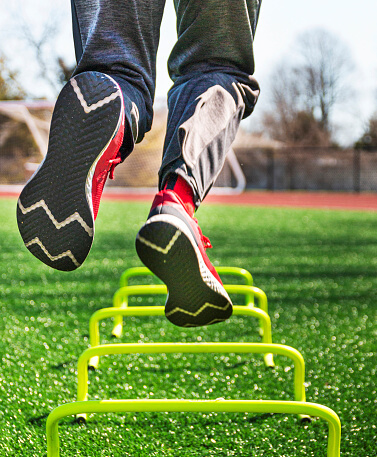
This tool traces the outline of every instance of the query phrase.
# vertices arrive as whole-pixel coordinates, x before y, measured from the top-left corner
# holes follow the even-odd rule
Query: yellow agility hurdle
[[[99,322],[104,319],[114,317],[115,319],[120,316],[123,325],[122,316],[164,316],[164,306],[137,306],[127,307],[129,295],[167,294],[166,285],[145,285],[143,286],[132,286],[124,287],[116,293],[122,297],[122,307],[113,307],[101,309],[92,314],[89,323],[89,331],[90,345],[93,347],[100,345],[100,329]],[[250,306],[233,306],[233,315],[240,315],[258,317],[262,330],[262,343],[267,344],[272,344],[271,321],[269,316],[264,310]],[[275,367],[272,353],[264,353],[264,359],[266,367]],[[98,368],[99,362],[99,356],[92,356],[88,366],[93,369]],[[240,291],[240,287],[245,294],[251,293],[248,286],[226,286],[228,291],[235,288]]]
[[[295,401],[304,402],[306,401],[304,384],[305,380],[305,362],[300,352],[292,347],[278,344],[248,343],[219,343],[143,343],[102,345],[89,348],[82,353],[78,361],[78,376],[77,401],[86,401],[88,398],[88,363],[92,358],[112,354],[131,354],[190,353],[251,353],[258,354],[267,352],[285,356],[293,361],[294,365],[294,395]],[[303,421],[310,421],[310,417],[304,416],[299,418]],[[79,420],[86,420],[85,414],[77,418]]]
[[[322,418],[328,422],[328,434],[327,457],[340,457],[341,424],[338,415],[329,408],[315,403],[288,401],[250,400],[226,400],[222,399],[212,400],[170,400],[149,399],[145,400],[102,400],[68,403],[60,406],[51,412],[47,419],[46,427],[47,435],[47,457],[60,457],[58,426],[60,419],[71,415],[97,413],[122,412],[199,412],[204,413],[213,412],[242,413],[246,412],[255,413],[275,413],[305,415]]]
[[[143,276],[151,276],[157,279],[157,278],[147,267],[141,266],[143,267],[133,267],[128,269],[123,272],[120,278],[120,288],[125,287],[130,285],[128,281],[132,278]],[[252,276],[250,272],[243,268],[235,267],[222,267],[220,266],[215,268],[219,275],[230,276],[236,276],[244,279],[246,285],[253,286],[253,280]]]
[[[129,286],[130,279],[137,277],[150,276],[158,280],[158,279],[147,267],[133,267],[124,271],[120,279],[120,289],[114,294],[113,301],[113,307],[121,307],[128,306],[128,295],[126,298],[120,290]],[[268,314],[267,298],[265,294],[261,289],[255,288],[255,290],[250,289],[246,292],[245,290],[235,291],[229,292],[237,294],[241,293],[245,295],[245,306],[254,306],[254,294],[258,300],[259,307]],[[219,275],[228,276],[235,276],[243,279],[243,280],[247,286],[253,286],[253,279],[251,274],[245,269],[237,267],[217,267],[216,270]],[[122,335],[123,325],[122,316],[117,316],[114,320],[114,325],[112,333],[113,337],[119,337]],[[261,336],[263,331],[263,326],[260,329]],[[225,289],[227,290],[227,284],[224,284]],[[127,303],[123,303],[125,299]]]
[[[130,296],[141,295],[152,295],[156,294],[163,295],[167,295],[167,287],[164,285],[136,285],[132,286],[126,286],[119,289],[115,292],[113,299],[113,308],[120,309],[128,306],[129,298]],[[225,284],[224,287],[227,292],[231,294],[239,294],[244,295],[246,304],[245,307],[254,308],[254,297],[258,298],[258,309],[262,310],[264,313],[268,314],[268,304],[266,294],[260,289],[254,286],[242,285],[233,285]],[[119,337],[122,335],[123,327],[123,321],[121,317],[115,319],[114,326],[112,333],[113,337]],[[262,331],[259,333],[263,334],[263,325],[261,325]]]

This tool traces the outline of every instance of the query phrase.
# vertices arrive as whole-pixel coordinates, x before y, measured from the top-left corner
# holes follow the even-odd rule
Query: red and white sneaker
[[[93,241],[95,220],[97,215],[102,191],[108,175],[112,175],[115,165],[121,162],[119,149],[123,141],[125,117],[123,96],[119,86],[110,76],[96,72],[86,72],[73,77],[63,88],[56,103],[52,118],[48,150],[46,157],[39,168],[26,185],[20,195],[17,208],[17,217],[19,230],[25,244],[32,254],[46,264],[54,268],[67,271],[76,269],[82,264],[89,252]]]
[[[206,248],[212,247],[208,239],[204,237],[196,220],[188,214],[179,198],[173,191],[163,190],[156,195],[147,221],[140,230],[136,239],[136,250],[143,263],[168,286],[168,295],[165,308],[165,315],[173,324],[183,327],[194,327],[208,325],[224,321],[232,315],[232,303],[216,271],[205,252]]]

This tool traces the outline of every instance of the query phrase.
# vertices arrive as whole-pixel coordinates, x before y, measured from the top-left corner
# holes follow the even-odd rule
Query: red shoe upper
[[[101,156],[95,168],[92,180],[92,189],[91,189],[94,220],[96,219],[103,190],[105,184],[108,176],[110,179],[114,179],[114,168],[122,161],[120,152],[119,150],[122,144],[124,137],[125,121],[123,113],[121,113],[122,119],[121,124],[116,134],[109,144],[107,148]]]
[[[209,239],[203,235],[197,220],[190,215],[179,196],[173,190],[162,190],[156,194],[150,211],[149,218],[157,214],[169,214],[174,215],[185,222],[193,235],[202,257],[207,267],[215,278],[222,284],[222,282],[217,272],[205,252],[207,248],[212,248],[212,246]]]

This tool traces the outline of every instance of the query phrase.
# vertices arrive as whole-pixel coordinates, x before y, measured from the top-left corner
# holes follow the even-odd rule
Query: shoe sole
[[[195,327],[214,324],[228,319],[232,313],[232,305],[229,297],[222,285],[212,274],[202,259],[200,252],[191,233],[183,221],[176,217],[168,215],[156,215],[149,219],[140,230],[136,239],[136,250],[143,263],[168,286],[168,296],[165,308],[165,314],[169,321],[178,326],[185,327]]]
[[[92,200],[92,181],[96,165],[108,150],[114,158],[113,142],[115,138],[119,139],[121,120],[124,113],[122,96],[118,85],[113,79],[101,73],[87,72],[73,77],[63,88],[56,103],[52,117],[48,150],[47,155],[37,171],[28,182],[19,197],[17,208],[17,220],[20,233],[26,246],[33,255],[46,264],[58,270],[70,271],[79,267],[87,256],[92,245],[94,234],[94,220]]]

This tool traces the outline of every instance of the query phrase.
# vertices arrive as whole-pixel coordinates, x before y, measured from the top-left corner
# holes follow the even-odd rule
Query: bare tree
[[[361,149],[369,151],[377,151],[377,113],[375,113],[369,120],[365,127],[364,132],[360,139],[354,144],[357,149]]]
[[[59,57],[57,60],[59,68],[59,75],[58,73],[59,80],[61,85],[63,85],[69,81],[75,68],[75,66],[71,66],[67,64],[63,58]]]
[[[59,69],[55,58],[53,59],[54,67],[51,71],[51,60],[50,53],[45,50],[52,45],[51,43],[57,34],[58,28],[57,19],[51,19],[44,24],[41,32],[38,36],[24,20],[20,19],[21,25],[22,25],[19,30],[20,38],[26,42],[29,47],[33,50],[39,69],[39,76],[46,81],[54,92],[58,93],[61,87],[58,75]]]
[[[23,99],[26,94],[24,90],[18,80],[17,72],[10,70],[7,60],[5,56],[0,54],[0,100],[6,100]]]
[[[7,57],[12,69],[18,69],[20,77],[26,79],[25,86],[31,96],[35,96],[34,90],[38,93],[52,98],[59,93],[64,78],[59,60],[65,53],[65,45],[62,39],[70,23],[69,0],[36,0],[32,2],[27,2],[23,0],[13,0],[5,6],[5,0],[0,0],[4,5],[1,11],[5,14],[0,15],[0,48]],[[7,43],[6,48],[2,43]]]
[[[271,85],[270,89],[271,109],[265,116],[264,125],[274,138],[290,143],[310,145],[307,143],[315,141],[314,145],[328,146],[331,142],[331,115],[335,106],[343,102],[345,91],[345,84],[352,69],[351,58],[345,45],[335,36],[324,30],[312,30],[298,37],[296,46],[292,49],[291,58],[286,60],[275,69],[271,76]]]
[[[296,69],[298,76],[303,82],[305,92],[307,107],[320,121],[325,130],[329,131],[330,125],[330,117],[334,106],[345,98],[345,86],[349,75],[353,69],[353,66],[349,51],[342,41],[334,35],[327,31],[322,29],[318,29],[304,33],[298,38],[298,54],[300,60]]]

